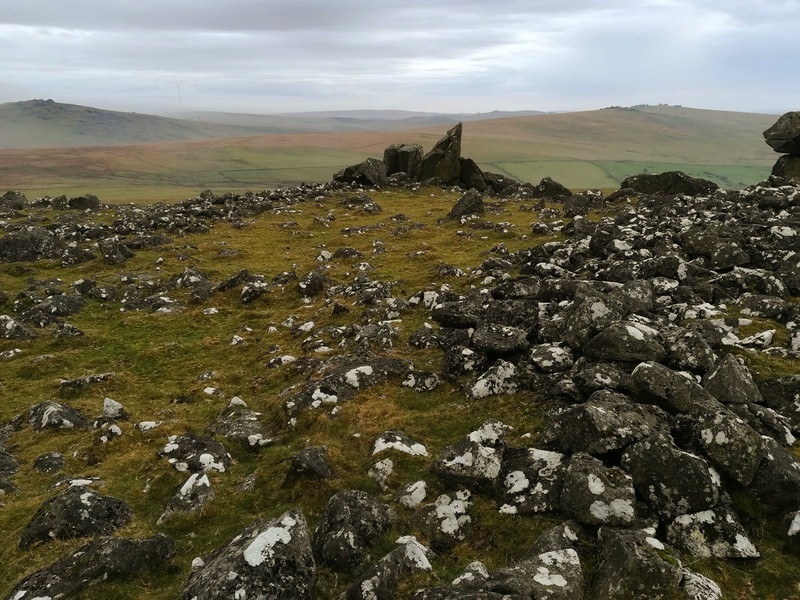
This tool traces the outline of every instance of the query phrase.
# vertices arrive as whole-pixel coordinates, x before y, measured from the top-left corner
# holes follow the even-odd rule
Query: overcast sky
[[[43,0],[0,0],[0,102],[40,98],[120,110],[167,111],[182,108],[266,113],[284,111],[394,108],[438,112],[484,112],[492,110],[576,110],[660,102],[695,107],[764,112],[800,109],[800,49],[800,0]]]

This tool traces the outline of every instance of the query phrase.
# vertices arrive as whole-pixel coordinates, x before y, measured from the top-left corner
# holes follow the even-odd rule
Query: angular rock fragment
[[[746,487],[750,484],[765,456],[763,442],[760,436],[743,421],[728,411],[723,410],[698,415],[693,422],[693,431],[696,439],[706,456],[724,473]]]
[[[34,338],[35,334],[22,324],[19,323],[11,317],[7,315],[0,315],[0,338],[7,339],[13,339],[17,340]]]
[[[310,446],[300,450],[292,456],[289,473],[289,477],[305,477],[321,479],[328,479],[333,477],[334,473],[327,460],[327,447],[323,446]]]
[[[569,600],[583,597],[585,593],[585,582],[579,557],[574,549],[549,551],[521,561],[512,566],[499,569],[491,574],[483,588],[489,591],[521,598],[546,598],[554,600]]]
[[[207,427],[207,432],[219,435],[236,442],[247,448],[259,448],[274,442],[274,437],[268,430],[262,418],[262,414],[248,409],[246,403],[237,397],[234,397],[223,412]]]
[[[394,450],[414,456],[428,456],[427,450],[423,444],[414,441],[402,431],[387,431],[378,436],[373,443],[372,454],[374,455],[387,450]]]
[[[747,536],[736,516],[730,509],[722,507],[679,516],[667,526],[667,538],[669,543],[696,557],[735,558],[759,558],[760,554]]]
[[[67,539],[108,534],[129,522],[133,518],[133,513],[129,506],[122,500],[98,494],[82,487],[71,487],[61,494],[45,502],[37,511],[23,531],[19,543],[20,549],[28,549],[35,543],[49,541],[53,539]]]
[[[496,363],[485,372],[479,376],[477,380],[468,388],[466,393],[469,398],[476,399],[482,399],[492,395],[509,394],[516,393],[518,385],[516,379],[517,370],[513,363],[499,359]]]
[[[156,524],[161,524],[174,514],[178,513],[185,514],[197,511],[201,509],[209,502],[216,498],[207,475],[203,474],[193,473],[170,500],[166,508],[159,518]]]
[[[159,457],[166,458],[171,465],[180,472],[205,473],[213,471],[224,472],[231,463],[232,458],[221,444],[209,437],[201,437],[190,434],[169,436],[167,444],[158,452]]]
[[[484,208],[483,199],[481,193],[475,189],[471,189],[461,196],[457,202],[450,210],[446,218],[450,220],[458,220],[466,216],[479,215],[484,215]]]
[[[427,571],[432,569],[427,555],[429,551],[412,536],[405,536],[397,540],[398,547],[371,566],[348,588],[345,594],[346,600],[391,600],[400,581],[404,576],[419,571]]]
[[[491,324],[485,324],[477,327],[472,336],[472,344],[476,349],[489,355],[501,356],[516,353],[526,350],[529,346],[525,330],[510,326]]]
[[[658,335],[655,330],[645,325],[634,322],[621,322],[612,324],[604,329],[584,345],[582,351],[586,356],[603,360],[637,362],[662,360],[666,354],[664,347],[658,339]]]
[[[726,354],[708,374],[703,378],[703,388],[720,401],[726,403],[746,404],[753,403],[763,403],[763,398],[760,391],[756,385],[748,368],[740,363],[732,354]]]
[[[34,469],[41,473],[48,474],[56,473],[62,470],[66,462],[63,454],[56,452],[51,452],[39,456],[34,461],[33,465]],[[2,468],[0,466],[0,472],[2,472]]]
[[[722,491],[720,475],[701,458],[678,448],[666,433],[658,433],[628,447],[622,456],[622,467],[633,477],[633,485],[637,492],[657,513],[663,519],[673,518],[682,514],[698,512],[714,507],[720,502]]]
[[[73,553],[28,576],[17,584],[7,597],[17,600],[31,600],[47,598],[65,598],[77,595],[90,586],[101,582],[129,579],[149,571],[154,571],[163,567],[165,563],[178,552],[174,539],[164,534],[158,534],[154,537],[138,540],[114,537],[102,537],[81,547]]]
[[[466,490],[462,490],[440,495],[432,504],[421,507],[411,520],[411,526],[419,529],[434,551],[444,552],[451,548],[465,538],[472,522],[472,518],[468,513],[472,505],[470,492]]]
[[[602,559],[592,591],[595,598],[667,598],[677,596],[683,574],[680,568],[674,565],[675,559],[666,560],[669,555],[665,545],[648,532],[639,530],[613,530],[602,528],[600,534],[603,544]]]
[[[503,460],[501,478],[501,485],[498,496],[499,511],[502,513],[523,515],[554,511],[559,509],[562,484],[567,464],[566,457],[560,453],[532,448],[518,450],[507,450]]]
[[[442,450],[431,468],[432,472],[446,485],[458,488],[463,486],[472,489],[484,489],[490,491],[494,489],[500,475],[505,448],[504,433],[506,426],[497,421],[491,420],[484,423],[481,428],[469,434],[457,443]]]
[[[666,417],[663,412],[656,407],[622,401],[590,399],[586,403],[559,410],[550,416],[543,432],[544,439],[553,443],[563,452],[582,452],[597,455],[620,449],[632,443],[649,436],[658,430],[667,428]]]
[[[231,598],[291,598],[299,600],[313,600],[316,581],[316,570],[305,516],[298,510],[291,510],[274,519],[256,521],[247,526],[230,542],[199,561],[200,566],[192,572],[180,596],[181,600],[227,600]]]
[[[630,525],[635,520],[635,494],[631,477],[616,467],[606,468],[601,461],[586,454],[580,453],[573,455],[564,477],[560,502],[561,509],[569,516],[582,524],[621,526]]]
[[[643,362],[636,367],[631,375],[631,387],[634,397],[637,401],[655,404],[670,413],[695,413],[703,411],[713,411],[722,408],[721,404],[712,396],[696,383],[688,378],[656,362]]]
[[[91,422],[81,413],[73,408],[55,401],[48,400],[37,404],[28,409],[25,413],[19,415],[12,420],[12,427],[19,428],[26,423],[38,431],[42,431],[46,429],[89,429]]]

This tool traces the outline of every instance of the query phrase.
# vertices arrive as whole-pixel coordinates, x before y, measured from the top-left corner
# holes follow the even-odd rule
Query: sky
[[[109,109],[167,113],[192,110],[268,113],[323,110],[394,109],[447,113],[511,110],[569,111],[658,103],[747,112],[780,112],[800,109],[800,66],[797,33],[800,29],[800,0],[109,0],[1,0],[0,5],[0,103],[40,98]]]

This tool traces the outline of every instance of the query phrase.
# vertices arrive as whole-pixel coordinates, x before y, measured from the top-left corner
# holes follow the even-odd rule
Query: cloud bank
[[[479,112],[493,110],[575,110],[658,102],[719,109],[762,112],[794,109],[800,93],[795,38],[800,26],[800,2],[793,0],[645,0],[634,3],[627,0],[497,0],[407,0],[401,4],[359,0],[227,0],[142,0],[122,3],[91,0],[4,0],[0,8],[0,102],[39,98],[128,110],[173,110],[184,109],[259,112],[372,108],[397,108],[438,112]]]

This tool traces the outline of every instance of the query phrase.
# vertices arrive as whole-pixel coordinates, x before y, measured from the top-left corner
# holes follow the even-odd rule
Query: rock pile
[[[570,191],[546,177],[537,187],[527,183],[521,183],[499,174],[482,171],[472,159],[461,157],[462,123],[458,123],[445,134],[428,153],[423,154],[423,148],[418,144],[393,144],[385,149],[382,161],[371,157],[363,162],[346,168],[334,174],[333,179],[337,182],[383,187],[387,185],[396,185],[407,181],[432,185],[458,186],[466,190],[477,190],[478,192],[508,197],[517,194],[522,194],[530,198],[552,198],[573,195]]]
[[[775,124],[763,132],[766,143],[775,151],[782,154],[773,167],[772,175],[783,178],[796,181],[800,180],[800,112],[787,112],[780,117]]]

